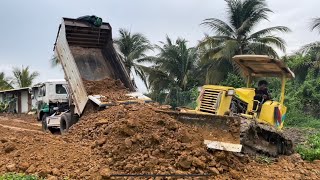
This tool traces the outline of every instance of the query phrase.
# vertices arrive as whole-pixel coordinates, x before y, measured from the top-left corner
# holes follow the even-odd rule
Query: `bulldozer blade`
[[[209,149],[215,149],[227,151],[237,152],[241,152],[242,148],[242,145],[240,144],[225,143],[225,142],[214,141],[204,140],[204,144],[206,144]]]
[[[230,151],[239,152],[241,151],[240,138],[240,127],[241,121],[239,117],[227,116],[222,116],[207,114],[200,114],[187,112],[183,112],[164,110],[158,110],[156,111],[168,114],[182,123],[190,125],[195,127],[199,129],[203,136],[205,144],[207,144],[208,148],[212,147],[211,148]]]

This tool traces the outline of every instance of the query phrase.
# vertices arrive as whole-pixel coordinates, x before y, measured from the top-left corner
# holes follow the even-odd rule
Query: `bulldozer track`
[[[243,118],[241,121],[241,133],[240,135],[241,143],[244,147],[244,152],[248,153],[252,153],[256,154],[257,153],[264,154],[275,157],[281,155],[289,155],[293,153],[293,144],[289,137],[285,136],[282,132],[268,125],[258,123],[254,120],[247,119]]]

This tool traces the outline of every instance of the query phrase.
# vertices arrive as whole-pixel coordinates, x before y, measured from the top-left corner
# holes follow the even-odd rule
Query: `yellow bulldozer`
[[[197,106],[194,110],[182,108],[177,111],[172,111],[160,110],[171,115],[184,123],[188,123],[195,126],[200,127],[204,135],[205,141],[209,148],[211,143],[212,148],[217,149],[239,152],[241,148],[243,152],[254,153],[260,153],[275,156],[282,154],[288,155],[293,153],[293,146],[292,141],[281,132],[285,120],[287,108],[284,104],[285,94],[285,88],[286,80],[294,78],[294,74],[283,62],[264,55],[235,55],[232,59],[238,66],[247,80],[247,87],[239,88],[215,85],[204,85],[197,100]],[[281,79],[281,93],[279,101],[272,99],[264,101],[255,100],[255,95],[256,89],[251,86],[254,80],[267,77],[277,77]]]

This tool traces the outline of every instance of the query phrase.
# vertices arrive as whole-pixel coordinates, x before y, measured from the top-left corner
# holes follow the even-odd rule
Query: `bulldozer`
[[[247,81],[247,87],[239,88],[215,85],[204,85],[197,100],[197,107],[193,109],[180,108],[179,111],[161,110],[159,111],[172,115],[181,122],[196,126],[203,132],[205,143],[210,148],[238,152],[240,151],[248,153],[259,153],[271,156],[288,155],[293,153],[293,145],[291,140],[282,133],[287,110],[287,108],[284,104],[285,94],[285,86],[287,79],[291,79],[295,77],[294,73],[282,61],[263,55],[235,55],[232,59],[235,64],[237,64]],[[254,80],[268,77],[276,77],[281,79],[281,92],[279,102],[273,99],[260,101],[256,100],[255,95],[256,89],[252,87]]]

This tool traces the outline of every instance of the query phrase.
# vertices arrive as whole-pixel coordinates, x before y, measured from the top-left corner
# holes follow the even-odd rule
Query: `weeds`
[[[274,162],[274,159],[270,157],[266,156],[262,156],[264,155],[260,156],[257,156],[256,158],[257,162],[261,163],[270,164]]]
[[[0,180],[42,180],[42,178],[37,177],[39,176],[31,175],[27,175],[19,173],[7,173],[9,174],[5,174],[0,176]]]
[[[304,160],[312,161],[318,159],[320,159],[320,133],[309,137],[308,141],[303,145],[299,145],[296,150],[301,156]]]

